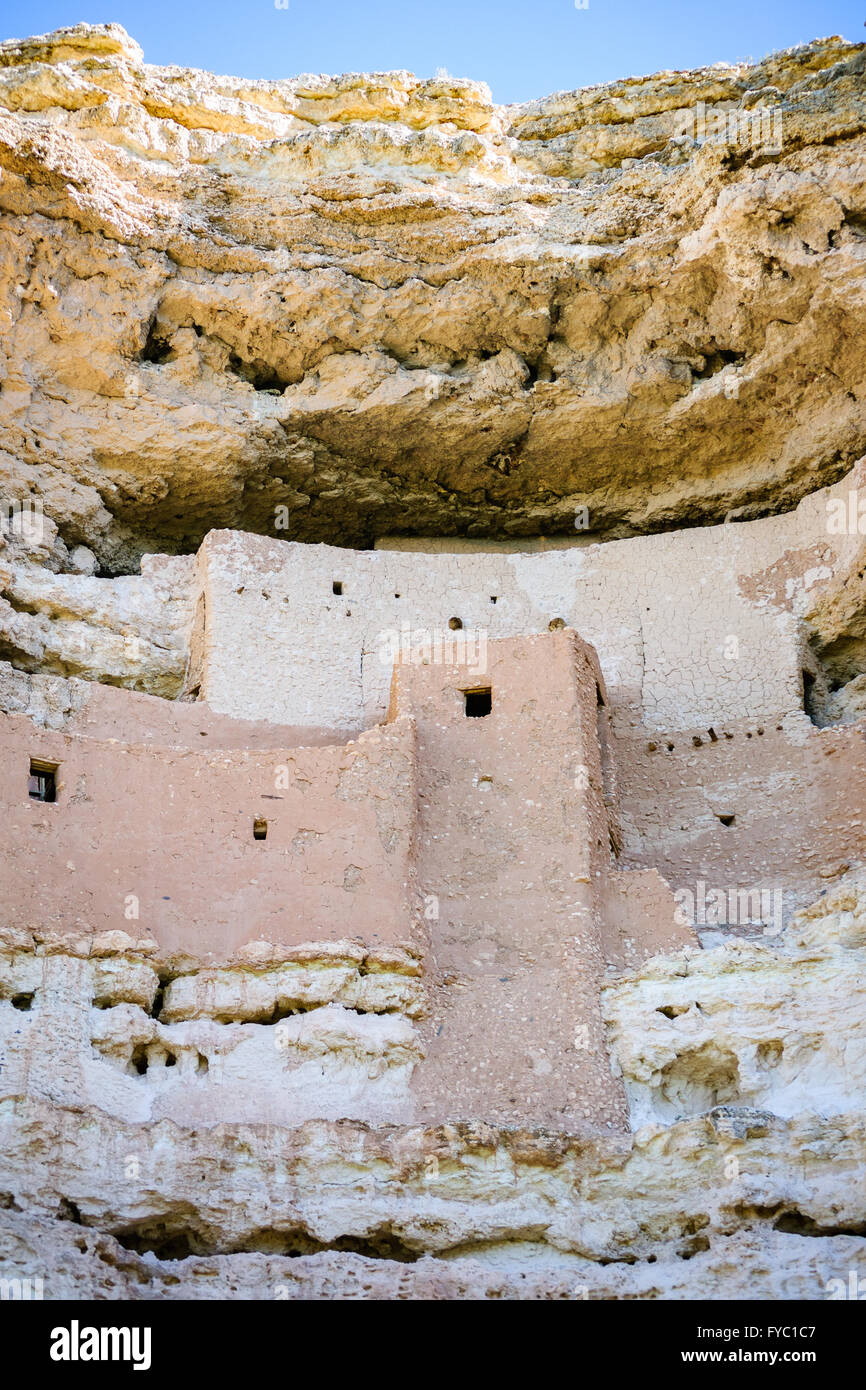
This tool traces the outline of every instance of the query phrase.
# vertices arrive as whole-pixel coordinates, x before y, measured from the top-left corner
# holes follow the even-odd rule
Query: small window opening
[[[332,591],[334,595],[341,596],[343,593],[343,582],[335,580],[332,585]]]
[[[22,993],[16,994],[11,997],[12,1006],[18,1010],[23,1011],[30,1011],[35,994],[31,993]]]
[[[450,617],[448,625],[450,630],[461,630],[463,626],[462,620],[458,617]]]
[[[466,717],[479,718],[489,716],[492,710],[492,690],[490,687],[476,690],[464,691],[464,705]]]
[[[549,621],[548,627],[550,631],[561,630],[565,628],[565,622],[561,617],[557,617]]]
[[[28,785],[29,797],[45,802],[56,802],[56,775],[59,765],[31,759]]]
[[[254,839],[262,841],[267,838],[268,828],[267,820],[258,818],[254,820],[253,833]]]
[[[492,604],[496,604],[498,600],[498,596],[490,596],[490,601]]]
[[[807,670],[803,670],[802,675],[803,697],[803,707],[805,712],[814,722],[815,704],[815,690],[816,680],[814,675]]]
[[[724,827],[729,827],[735,823],[735,816],[732,814],[720,814],[717,818]]]

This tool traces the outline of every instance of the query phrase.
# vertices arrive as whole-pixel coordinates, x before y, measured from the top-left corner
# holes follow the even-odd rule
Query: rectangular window
[[[52,803],[56,801],[56,775],[59,765],[31,758],[28,785],[29,796],[34,799]]]
[[[465,716],[473,718],[479,718],[489,716],[492,710],[492,688],[486,688],[464,691],[464,700]]]

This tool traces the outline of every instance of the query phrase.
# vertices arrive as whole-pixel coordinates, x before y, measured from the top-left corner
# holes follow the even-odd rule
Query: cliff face
[[[362,546],[387,533],[523,537],[574,530],[576,508],[595,538],[766,513],[842,475],[865,448],[863,353],[866,155],[863,48],[832,38],[746,65],[631,79],[510,108],[494,105],[484,84],[395,73],[250,82],[143,64],[140,50],[118,26],[82,27],[0,46],[2,488],[41,494],[67,549],[84,543],[110,572],[135,568],[142,550],[191,550],[213,526],[274,533],[275,507],[288,506],[288,538]]]
[[[658,74],[501,108],[483,84],[400,72],[253,82],[149,64],[119,26],[82,26],[0,47],[0,1276],[47,1279],[46,1297],[838,1298],[866,1284],[866,795],[866,381],[866,47],[830,38],[747,65]],[[470,644],[470,673],[441,657],[442,640]]]
[[[44,989],[53,1028],[40,1034],[36,1015],[18,1011],[12,1065],[28,1054],[29,1096],[6,1099],[0,1117],[5,1195],[0,1214],[0,1260],[6,1277],[50,1270],[45,1297],[72,1298],[679,1298],[847,1298],[851,1272],[863,1276],[866,1037],[861,1003],[866,904],[862,877],[854,876],[797,919],[778,943],[682,953],[610,984],[608,1009],[627,1086],[655,1100],[656,1112],[639,1109],[637,1132],[585,1138],[482,1123],[427,1126],[314,1118],[290,1128],[266,1121],[194,1124],[195,1089],[215,1085],[185,1058],[215,1048],[204,1021],[161,1027],[164,1043],[182,1052],[188,1122],[167,1117],[172,1073],[154,1063],[145,1077],[122,1076],[121,1038],[110,1036],[111,1001],[150,998],[148,943],[121,936],[90,942],[90,958],[74,958],[57,940],[7,939],[0,944],[0,988],[14,980]],[[366,1070],[387,1091],[401,1039],[382,1028],[378,1050],[349,1027],[326,1029],[323,1020],[296,1045],[309,1048],[320,1091],[352,1067]],[[114,1052],[119,1067],[101,1105],[71,1099],[77,1080]],[[273,1067],[263,1047],[246,1083],[275,1100]],[[82,1010],[74,989],[85,973],[98,981],[100,1006]],[[845,1012],[828,1022],[827,1000],[847,998]],[[128,1098],[138,1085],[149,1097],[137,1105]],[[124,1006],[147,1025],[142,1007]]]

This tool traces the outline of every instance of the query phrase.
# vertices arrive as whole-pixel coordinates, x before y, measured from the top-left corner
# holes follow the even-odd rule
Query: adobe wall
[[[234,532],[211,532],[199,552],[198,577],[201,593],[194,685],[215,710],[243,718],[356,729],[381,721],[387,708],[391,667],[387,636],[446,630],[452,617],[489,640],[546,631],[556,619],[578,630],[598,651],[618,729],[624,722],[666,732],[742,718],[769,719],[802,708],[802,676],[806,641],[800,618],[821,591],[842,576],[862,545],[862,536],[828,534],[828,500],[845,497],[864,472],[862,465],[839,484],[807,498],[792,513],[748,523],[701,528],[587,546],[516,553],[504,548],[450,553],[431,543],[436,553],[380,549],[368,553],[297,544]]]
[[[369,731],[347,746],[209,751],[154,747],[38,728],[22,715],[0,719],[0,807],[5,831],[0,849],[0,892],[4,926],[88,934],[120,929],[153,938],[164,952],[188,952],[200,961],[227,958],[256,938],[286,946],[346,935],[374,949],[411,941],[414,912],[412,857],[415,807],[414,731],[409,720]],[[27,786],[30,757],[59,764],[57,803],[47,804],[28,797]],[[267,821],[267,839],[253,839],[256,818]],[[169,727],[157,731],[159,739],[170,740],[175,713],[167,712]],[[138,917],[130,917],[128,895],[135,895]]]
[[[571,1131],[590,1124],[616,1130],[628,1125],[624,1091],[612,1074],[604,1038],[599,994],[607,963],[605,945],[621,924],[639,959],[647,953],[643,902],[622,900],[620,921],[607,933],[608,878],[617,879],[611,855],[611,830],[616,808],[607,804],[598,727],[607,720],[603,683],[595,653],[570,630],[494,643],[483,682],[458,665],[398,663],[394,672],[391,715],[411,712],[417,726],[419,783],[418,880],[422,897],[436,912],[431,927],[436,973],[430,1016],[423,1024],[427,1058],[412,1081],[423,1115],[520,1124],[526,1120]],[[671,948],[694,938],[674,923],[674,903],[659,881],[652,919],[658,931],[649,949]],[[489,685],[493,707],[486,717],[466,717],[463,691]]]
[[[214,749],[257,749],[274,750],[344,744],[351,738],[351,730],[277,724],[236,718],[215,713],[204,701],[167,700],[162,697],[88,680],[22,672],[0,661],[0,710],[3,714],[26,715],[35,726],[76,734],[106,742],[113,741],[150,747],[202,752]]]
[[[624,841],[623,864],[657,868],[674,889],[695,890],[698,881],[719,890],[763,887],[783,893],[785,916],[813,899],[828,881],[866,859],[866,727],[863,723],[818,729],[802,714],[792,714],[779,721],[742,720],[722,721],[688,731],[635,731],[616,739]]]
[[[397,663],[387,722],[340,746],[291,747],[278,741],[289,729],[241,723],[263,747],[236,748],[238,721],[211,714],[203,702],[179,706],[118,690],[82,691],[77,683],[27,677],[8,687],[30,711],[0,718],[0,808],[6,833],[0,851],[0,1040],[8,1052],[0,1094],[36,1094],[139,1118],[163,1116],[194,1124],[268,1117],[282,1123],[349,1115],[390,1122],[486,1121],[580,1129],[627,1129],[626,1093],[611,1071],[600,1008],[606,966],[636,964],[649,954],[695,940],[675,919],[672,893],[655,873],[618,873],[619,805],[604,681],[593,649],[566,630],[490,644],[483,681],[458,665]],[[57,801],[44,803],[28,796],[30,759],[56,765]],[[463,692],[480,684],[490,691],[490,713],[468,718]],[[266,822],[266,839],[254,838],[255,822]]]

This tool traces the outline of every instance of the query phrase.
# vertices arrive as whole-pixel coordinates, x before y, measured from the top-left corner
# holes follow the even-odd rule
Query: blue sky
[[[288,0],[288,9],[276,9],[275,0],[49,0],[0,0],[0,37],[19,37],[78,22],[119,22],[139,41],[148,62],[194,66],[246,77],[287,77],[300,73],[405,68],[427,77],[441,66],[453,75],[487,80],[498,102],[522,101],[554,91],[627,76],[748,58],[759,59],[770,51],[834,33],[859,42],[866,40],[866,7],[846,0],[724,0],[688,4],[681,0],[589,0],[587,9],[577,9],[573,0],[345,0]]]

